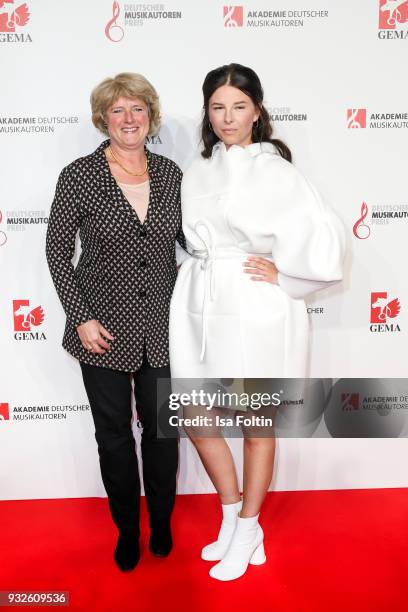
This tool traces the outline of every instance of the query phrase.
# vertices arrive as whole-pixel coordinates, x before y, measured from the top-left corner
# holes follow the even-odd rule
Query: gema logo
[[[16,32],[16,27],[23,27],[28,23],[30,16],[28,7],[26,3],[20,5],[14,8],[14,4],[15,0],[0,0],[0,9],[7,9],[6,11],[0,14],[0,32]]]
[[[0,42],[32,42],[30,35],[23,32],[19,33],[19,29],[27,25],[30,19],[30,14],[29,9],[26,3],[19,4],[15,5],[15,0],[0,0]]]
[[[408,37],[408,0],[379,0],[379,31],[378,36],[382,39],[396,39],[394,38],[405,39]]]
[[[400,327],[397,323],[389,322],[389,319],[395,319],[400,314],[401,306],[398,298],[390,299],[389,300],[387,292],[372,292],[371,295],[370,322],[371,322],[370,331],[375,332],[391,332],[400,331]]]
[[[7,403],[0,403],[0,421],[9,420],[9,404]]]
[[[43,332],[33,331],[32,328],[41,326],[44,321],[44,312],[42,306],[30,307],[30,300],[13,300],[14,339],[19,340],[46,340],[46,336]]]
[[[225,27],[243,27],[243,6],[223,6],[223,18]]]

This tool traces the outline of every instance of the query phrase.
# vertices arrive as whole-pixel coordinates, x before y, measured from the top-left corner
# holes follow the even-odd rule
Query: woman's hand
[[[110,350],[110,346],[106,340],[114,341],[114,338],[97,320],[93,319],[82,324],[77,327],[77,332],[80,338],[81,342],[85,349],[93,353],[104,354]]]
[[[273,284],[278,284],[278,271],[274,263],[267,259],[260,257],[248,256],[247,260],[243,263],[244,269],[243,271],[248,274],[251,274],[251,280],[269,282]]]

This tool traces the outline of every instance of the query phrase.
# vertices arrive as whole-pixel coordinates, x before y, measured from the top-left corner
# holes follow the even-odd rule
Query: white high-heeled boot
[[[220,562],[211,568],[209,573],[211,577],[223,581],[227,581],[237,579],[245,573],[249,564],[258,565],[265,563],[266,559],[263,542],[263,531],[258,522],[259,514],[254,517],[242,518],[238,516],[237,523],[228,551]]]
[[[217,540],[203,548],[201,554],[201,558],[208,561],[214,561],[221,560],[227,551],[231,541],[236,525],[238,515],[242,507],[242,501],[240,501],[232,504],[222,505],[223,518]]]

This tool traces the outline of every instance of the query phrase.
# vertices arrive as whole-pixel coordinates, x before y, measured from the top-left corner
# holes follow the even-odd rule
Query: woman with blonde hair
[[[141,446],[144,485],[150,520],[150,550],[159,557],[168,555],[172,547],[170,520],[175,498],[178,451],[177,439],[157,439],[157,379],[169,377],[168,332],[169,304],[177,273],[175,250],[176,239],[183,247],[184,240],[181,228],[180,193],[181,171],[173,161],[149,151],[145,146],[146,138],[158,131],[160,124],[159,100],[155,89],[142,75],[124,72],[102,82],[91,92],[92,122],[108,138],[91,154],[76,160],[64,168],[59,177],[48,226],[46,253],[53,281],[67,317],[63,343],[64,348],[79,361],[93,416],[102,477],[108,496],[112,517],[119,531],[114,559],[122,571],[133,570],[139,559],[139,509],[140,487],[137,456],[131,424],[132,418],[131,399],[133,378],[137,412],[142,425]],[[78,230],[82,249],[78,264],[74,270],[72,262]]]

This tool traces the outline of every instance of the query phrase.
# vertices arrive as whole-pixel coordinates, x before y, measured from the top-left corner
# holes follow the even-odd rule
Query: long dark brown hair
[[[259,78],[255,71],[248,67],[235,63],[222,66],[209,72],[205,78],[202,89],[204,98],[203,111],[203,118],[201,128],[201,138],[204,145],[204,149],[201,154],[205,158],[211,157],[213,146],[220,140],[211,127],[209,120],[209,101],[214,92],[220,87],[224,85],[230,85],[237,88],[250,97],[255,106],[260,109],[260,114],[258,120],[253,124],[252,133],[252,142],[267,142],[272,143],[283,158],[290,162],[292,161],[291,151],[285,143],[278,139],[272,138],[273,130],[269,114],[263,104],[264,92]]]

